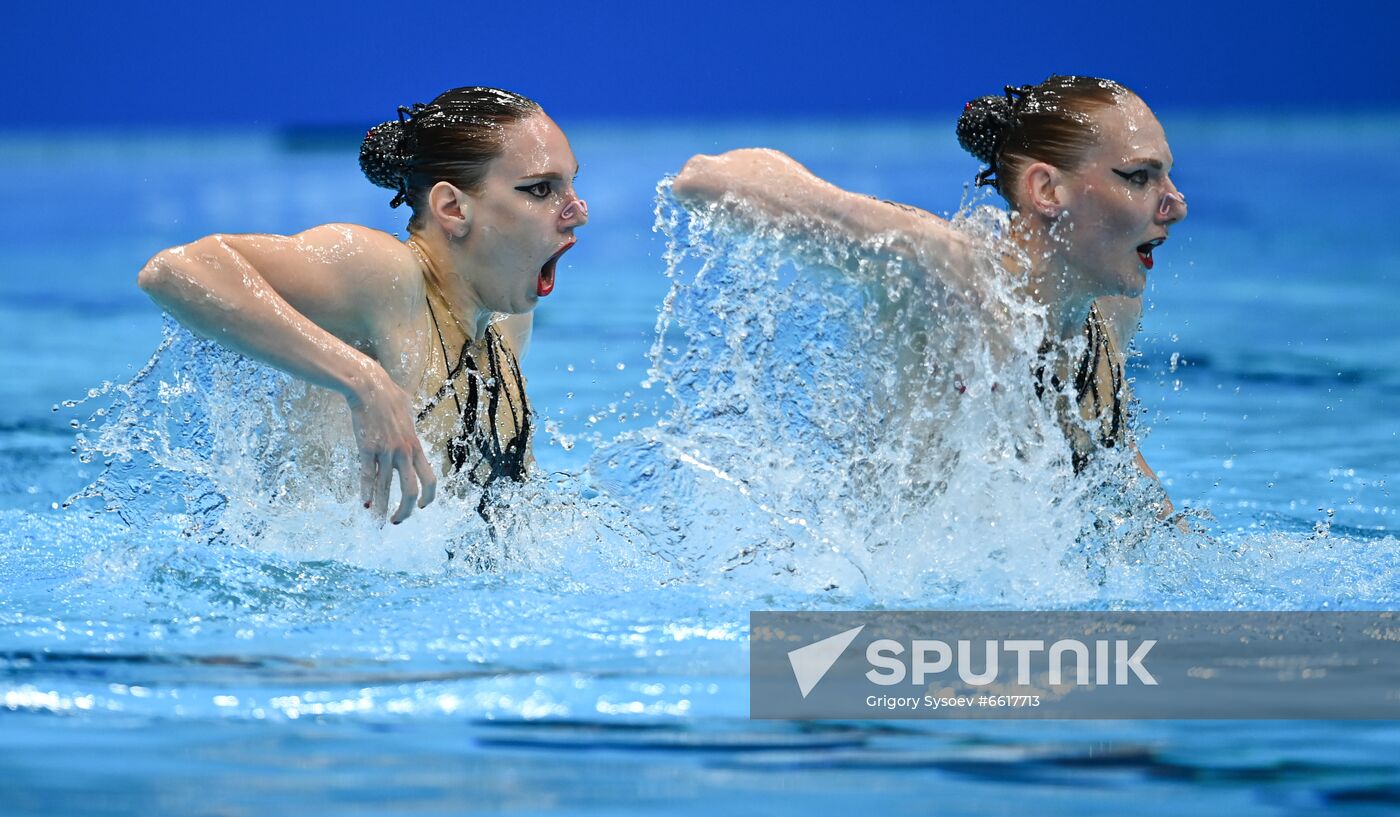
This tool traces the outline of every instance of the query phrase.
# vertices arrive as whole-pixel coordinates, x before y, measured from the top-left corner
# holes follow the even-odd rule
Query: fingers
[[[400,523],[410,515],[419,494],[419,485],[414,469],[408,467],[403,457],[396,457],[395,466],[400,476],[400,490],[401,496],[399,505],[390,521],[396,525]]]
[[[371,508],[374,496],[375,479],[377,472],[375,455],[371,452],[361,451],[360,483],[360,499],[363,505],[367,509]]]
[[[434,500],[436,489],[436,475],[426,457],[420,445],[415,447],[413,454],[413,466],[417,474],[421,487],[418,503],[419,509],[424,508]]]
[[[437,478],[420,444],[416,444],[410,452],[396,454],[381,452],[377,454],[367,453],[361,459],[360,488],[361,500],[366,508],[371,508],[375,517],[383,520],[387,514],[391,493],[393,472],[397,470],[399,477],[400,501],[389,521],[397,525],[410,517],[415,506],[423,509],[435,499]]]
[[[381,372],[383,380],[362,399],[350,400],[352,425],[360,453],[360,501],[381,523],[388,520],[398,525],[412,514],[415,504],[421,509],[432,502],[436,491],[436,476],[415,433],[406,395]],[[395,469],[399,472],[400,501],[389,520],[389,510]]]
[[[376,457],[377,472],[374,478],[373,516],[382,521],[386,516],[393,471],[391,454],[384,452]]]
[[[398,524],[411,515],[415,501],[418,508],[424,508],[434,500],[436,489],[436,477],[420,445],[415,445],[408,455],[409,463],[405,463],[402,459],[395,459],[400,476],[400,484],[401,498],[399,506],[391,520],[394,524]]]

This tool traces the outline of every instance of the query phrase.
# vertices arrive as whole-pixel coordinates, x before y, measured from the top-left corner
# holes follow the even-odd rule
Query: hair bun
[[[361,147],[359,161],[363,174],[374,184],[381,187],[401,191],[408,169],[408,157],[405,143],[406,131],[404,123],[397,121],[388,121],[371,128],[366,134]]]
[[[1011,123],[1012,115],[1012,101],[1003,95],[988,95],[968,102],[957,124],[956,133],[961,146],[984,164],[994,165],[997,151]]]

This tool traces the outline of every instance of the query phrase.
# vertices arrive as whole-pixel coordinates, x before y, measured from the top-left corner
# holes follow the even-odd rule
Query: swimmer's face
[[[1137,96],[1127,95],[1118,104],[1093,112],[1100,138],[1075,170],[1066,174],[1064,225],[1056,229],[1069,268],[1081,277],[1081,285],[1095,297],[1106,295],[1140,296],[1145,286],[1147,273],[1153,264],[1152,250],[1168,237],[1169,228],[1188,214],[1185,202],[1169,176],[1174,161],[1162,127],[1149,108]]]
[[[539,112],[505,127],[502,154],[490,164],[480,189],[472,195],[472,217],[466,245],[471,257],[472,285],[482,305],[494,311],[516,314],[532,311],[540,298],[552,291],[559,257],[574,244],[574,229],[587,223],[587,209],[573,187],[579,166],[562,131],[546,114]]]

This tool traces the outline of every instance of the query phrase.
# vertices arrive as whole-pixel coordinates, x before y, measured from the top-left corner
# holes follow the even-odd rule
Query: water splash
[[[664,181],[659,189],[656,227],[667,239],[666,272],[673,283],[661,309],[646,387],[662,386],[671,403],[660,423],[599,444],[589,470],[598,485],[625,505],[662,555],[688,576],[762,594],[821,594],[850,603],[1020,608],[1245,603],[1265,564],[1240,556],[1245,550],[1289,550],[1284,540],[1236,547],[1159,522],[1161,490],[1137,468],[1131,449],[1105,449],[1077,476],[1063,426],[1072,393],[1039,388],[1033,373],[1047,366],[1045,311],[1022,294],[1025,282],[1005,269],[1007,218],[999,209],[968,201],[951,223],[981,248],[996,273],[977,294],[918,279],[918,271],[875,241],[859,247],[815,225],[766,217],[733,200],[694,210],[677,205]],[[1083,353],[1082,338],[1068,345],[1070,360]],[[1215,572],[1204,578],[1191,568],[1208,563]],[[1380,576],[1362,596],[1388,587]]]
[[[134,534],[169,533],[183,552],[197,550],[206,555],[242,549],[296,561],[337,561],[374,569],[425,573],[482,568],[549,575],[612,575],[621,570],[645,572],[645,556],[622,511],[566,474],[539,475],[524,484],[500,483],[495,488],[489,524],[478,511],[480,489],[458,474],[441,478],[437,500],[399,526],[388,526],[365,511],[358,500],[358,467],[344,403],[331,393],[306,385],[194,335],[167,317],[163,341],[147,365],[129,382],[95,388],[86,400],[100,404],[79,428],[75,449],[82,461],[103,463],[102,473],[64,505],[117,518]]]
[[[310,574],[343,591],[344,567],[454,580],[485,564],[517,592],[582,593],[630,586],[654,603],[683,585],[741,605],[886,605],[981,608],[1179,607],[1354,606],[1394,599],[1393,536],[1358,542],[1334,531],[1328,539],[1285,532],[1216,539],[1158,523],[1159,488],[1139,472],[1128,450],[1106,450],[1076,475],[1057,404],[1074,398],[1066,390],[1038,389],[1034,371],[1047,365],[1045,312],[1021,294],[1023,282],[1004,270],[976,295],[916,279],[884,241],[857,248],[807,225],[764,221],[729,204],[695,212],[678,207],[663,182],[656,210],[671,286],[661,311],[643,393],[666,395],[660,421],[610,439],[593,438],[595,453],[585,473],[544,475],[503,489],[492,526],[480,519],[471,486],[445,484],[437,502],[399,527],[381,527],[358,506],[348,420],[312,403],[335,401],[169,323],[157,354],[130,382],[94,389],[88,400],[100,404],[79,430],[76,451],[105,471],[69,502],[122,532],[97,537],[78,574],[186,596],[190,609],[215,604],[303,604],[321,583],[282,579]],[[1007,228],[1004,212],[972,201],[951,222],[996,259]]]

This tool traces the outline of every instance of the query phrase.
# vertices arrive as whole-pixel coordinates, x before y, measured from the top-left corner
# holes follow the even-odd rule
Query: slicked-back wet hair
[[[1038,85],[1006,86],[1004,94],[980,97],[967,103],[956,128],[960,144],[988,167],[977,175],[977,183],[994,187],[1013,208],[1018,205],[1012,194],[1025,168],[1036,162],[1043,162],[1067,171],[1076,169],[1089,149],[1097,143],[1099,134],[1093,115],[1095,111],[1115,105],[1134,93],[1113,80],[1082,76],[1053,75]]]
[[[421,227],[421,214],[427,206],[427,193],[438,181],[446,181],[465,191],[474,193],[481,187],[490,162],[502,154],[505,128],[542,110],[536,102],[519,94],[495,88],[472,86],[447,90],[427,104],[399,107],[399,118],[377,125],[367,133],[361,146],[360,165],[365,175],[373,184],[397,191],[390,203],[393,208],[406,202],[414,212],[409,225],[411,230]]]

